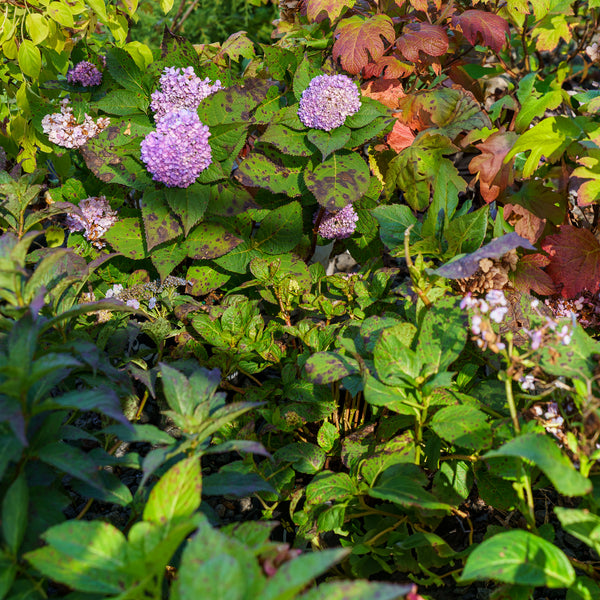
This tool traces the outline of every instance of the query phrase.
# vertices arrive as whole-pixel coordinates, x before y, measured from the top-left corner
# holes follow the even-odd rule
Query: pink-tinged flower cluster
[[[474,336],[474,340],[480,348],[485,349],[488,347],[494,352],[498,352],[506,348],[505,344],[501,341],[500,336],[493,331],[490,321],[501,324],[508,311],[508,303],[503,291],[499,290],[489,290],[484,299],[473,298],[470,293],[463,298],[460,304],[460,308],[464,310],[468,310],[472,313],[471,320],[471,331]]]
[[[194,74],[194,68],[190,66],[184,69],[172,67],[166,67],[159,81],[160,90],[152,92],[150,106],[155,114],[155,121],[160,121],[168,113],[182,109],[196,111],[201,101],[222,88],[221,84],[218,80],[211,84],[208,78],[202,80]]]
[[[141,143],[141,158],[154,180],[164,183],[168,187],[176,187],[185,188],[193,184],[199,174],[212,163],[212,154],[208,139],[210,135],[209,128],[201,123],[196,112],[184,110],[167,113],[158,123],[156,131],[149,133]]]
[[[84,230],[84,237],[92,243],[96,248],[101,248],[106,245],[101,239],[104,234],[110,229],[117,219],[117,213],[111,209],[110,205],[105,196],[91,197],[81,200],[79,204],[79,208],[83,215],[83,219],[78,215],[75,214],[66,216],[66,224],[71,232],[76,231]]]
[[[321,237],[328,239],[342,239],[350,237],[355,232],[358,216],[354,209],[352,204],[349,204],[337,212],[326,211],[318,227],[318,232]],[[316,221],[316,215],[314,220]]]
[[[304,125],[311,128],[329,131],[343,125],[347,117],[356,113],[360,109],[361,105],[359,92],[357,87],[349,77],[341,75],[319,75],[312,79],[308,87],[302,94],[299,105],[298,116]]]
[[[61,112],[46,115],[41,122],[43,130],[48,136],[50,141],[60,146],[67,148],[77,148],[83,145],[90,139],[94,137],[110,124],[110,118],[100,118],[95,122],[89,115],[85,114],[83,123],[78,123],[73,113],[73,109],[69,106],[67,97],[61,101]]]
[[[67,81],[72,84],[79,84],[86,87],[100,85],[102,81],[102,74],[93,64],[87,61],[81,61],[72,69],[67,74]]]

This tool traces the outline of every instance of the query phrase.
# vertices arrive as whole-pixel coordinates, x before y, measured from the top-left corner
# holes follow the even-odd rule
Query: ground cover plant
[[[165,24],[156,47],[134,37],[140,18],[137,2],[31,0],[5,4],[0,32],[2,97],[0,108],[0,600],[47,598],[92,599],[288,599],[599,598],[600,468],[598,372],[600,309],[600,158],[598,9],[597,2],[484,2],[312,0],[281,2],[275,23],[270,44],[244,32],[200,45],[179,34],[200,15],[161,0]]]

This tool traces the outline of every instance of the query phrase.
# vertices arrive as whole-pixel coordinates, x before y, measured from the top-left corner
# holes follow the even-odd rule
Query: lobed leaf
[[[336,29],[334,34],[335,40],[333,47],[333,60],[340,60],[342,67],[351,74],[358,74],[371,60],[377,62],[384,54],[384,40],[390,43],[396,38],[392,19],[386,15],[380,14],[366,19],[357,15],[343,20]]]
[[[396,41],[396,47],[406,59],[416,63],[420,60],[420,51],[429,56],[441,56],[447,52],[449,45],[448,37],[443,27],[427,23],[410,23],[405,28],[402,35]]]
[[[484,45],[499,53],[507,43],[507,36],[509,36],[509,24],[505,19],[498,15],[485,11],[471,9],[453,17],[452,24],[455,27],[459,27],[467,40],[473,45],[477,45],[480,41]]]

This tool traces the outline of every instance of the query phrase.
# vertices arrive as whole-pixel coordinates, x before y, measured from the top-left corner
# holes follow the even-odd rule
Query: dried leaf
[[[533,243],[535,243],[543,233],[547,220],[539,217],[535,215],[530,211],[518,204],[506,204],[504,207],[504,219],[515,227],[515,232]]]
[[[427,23],[413,23],[406,26],[403,34],[396,40],[396,47],[402,54],[407,59],[415,63],[419,62],[419,51],[431,56],[442,56],[448,50],[449,42],[445,30],[440,26]]]
[[[473,174],[479,173],[480,190],[482,197],[488,203],[493,201],[513,183],[513,167],[514,159],[505,164],[503,162],[506,155],[510,150],[518,136],[513,132],[502,132],[498,131],[491,135],[483,142],[474,146],[481,151],[481,155],[474,157],[469,164],[469,172]]]
[[[507,21],[498,15],[489,12],[478,10],[468,10],[452,18],[452,25],[460,28],[466,39],[474,46],[478,44],[480,40],[483,45],[488,46],[496,52],[500,52],[507,42],[507,37],[509,34],[509,26]]]
[[[508,252],[518,247],[522,247],[529,250],[537,250],[531,243],[514,232],[511,232],[493,240],[472,253],[439,267],[439,268],[433,272],[437,275],[451,279],[460,279],[470,277],[475,274],[479,266],[479,262],[484,258],[495,259],[499,258]]]
[[[547,268],[548,273],[556,285],[561,287],[561,295],[565,298],[573,298],[585,290],[596,293],[600,287],[600,245],[595,237],[590,231],[569,225],[562,225],[559,233],[546,237],[542,243],[542,248],[550,255],[550,263]]]
[[[511,272],[509,276],[513,285],[519,292],[528,294],[532,291],[541,295],[550,295],[556,293],[556,287],[550,276],[542,269],[550,263],[550,259],[542,254],[531,254],[522,257],[517,264],[515,271]]]
[[[371,60],[376,62],[384,55],[384,47],[383,38],[391,43],[395,37],[394,27],[391,18],[385,15],[380,14],[366,19],[359,16],[354,16],[343,20],[336,29],[334,36],[336,40],[333,47],[333,60],[340,60],[342,67],[351,74],[358,74]]]

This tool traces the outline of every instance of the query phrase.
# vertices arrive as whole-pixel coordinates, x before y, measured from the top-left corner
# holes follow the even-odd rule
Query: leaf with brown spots
[[[550,258],[538,253],[523,256],[519,260],[514,271],[508,274],[514,287],[520,292],[528,294],[532,291],[541,295],[550,295],[556,293],[556,287],[550,276],[542,269],[550,263]]]
[[[114,250],[131,259],[142,259],[147,257],[147,255],[142,234],[142,229],[140,219],[136,218],[121,218],[105,233],[104,237]]]
[[[336,211],[361,198],[368,190],[370,178],[369,168],[363,159],[357,153],[341,152],[332,155],[313,170],[306,169],[304,173],[304,180],[308,188],[315,196],[318,202],[327,210]]]
[[[203,260],[216,258],[228,253],[243,241],[229,232],[220,224],[205,221],[196,226],[190,233],[187,238],[182,244],[187,248],[188,255],[190,258]]]
[[[328,384],[333,383],[351,374],[359,372],[358,363],[353,359],[336,352],[318,352],[309,357],[305,365],[305,369],[308,379],[314,383],[319,384]]]
[[[181,226],[173,213],[170,209],[163,190],[156,191],[151,189],[145,193],[141,200],[142,217],[143,221],[146,242],[146,246],[149,251],[153,248],[175,238],[183,233]]]
[[[300,196],[302,193],[302,168],[289,168],[277,165],[262,154],[255,152],[251,152],[240,164],[235,174],[235,179],[245,186],[250,187],[261,187],[267,189],[276,194],[285,194],[291,197]]]
[[[174,271],[177,266],[187,257],[187,247],[179,241],[174,242],[158,248],[154,248],[150,255],[151,260],[157,271],[162,281]]]
[[[196,183],[186,188],[165,188],[163,192],[170,208],[180,219],[183,225],[185,235],[187,236],[192,228],[201,220],[205,212],[209,202],[211,194],[211,186]]]

